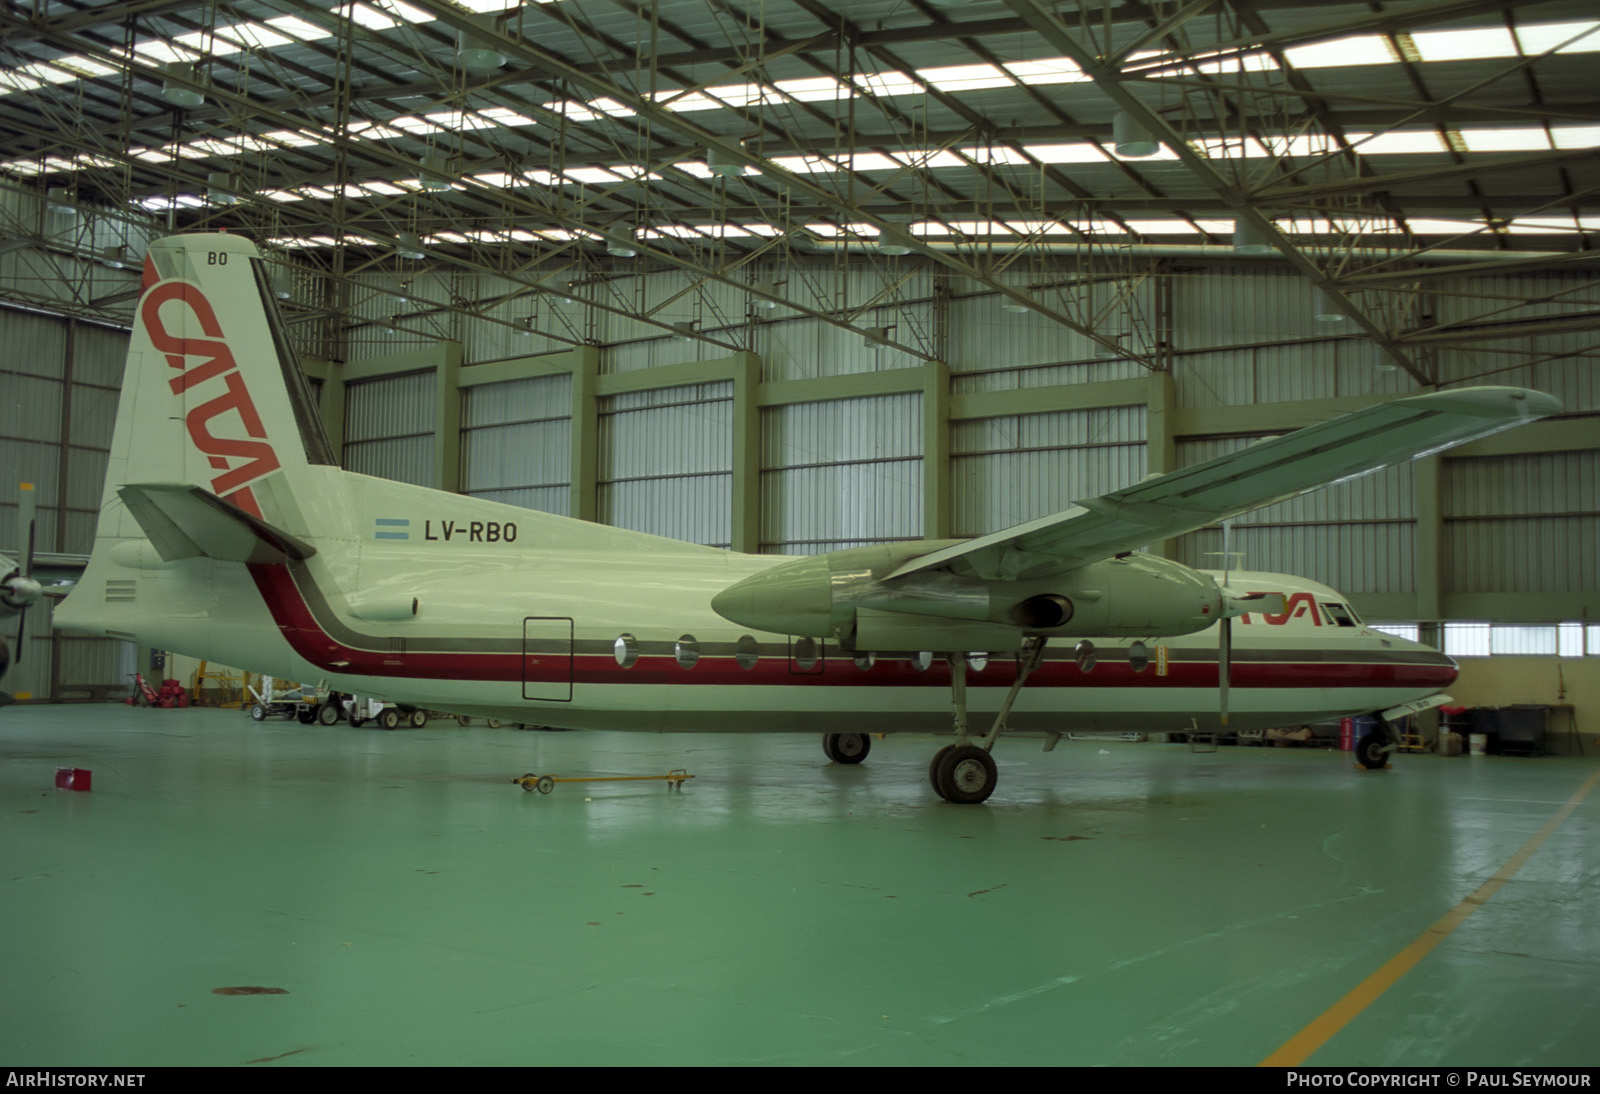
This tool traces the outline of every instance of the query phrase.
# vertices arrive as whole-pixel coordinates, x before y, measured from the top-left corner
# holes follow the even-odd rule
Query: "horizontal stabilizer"
[[[303,560],[315,554],[315,548],[196,486],[184,484],[129,484],[118,489],[118,495],[165,562],[194,557],[246,563],[274,563]]]

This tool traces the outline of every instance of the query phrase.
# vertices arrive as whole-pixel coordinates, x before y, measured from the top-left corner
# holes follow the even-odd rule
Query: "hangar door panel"
[[[573,649],[574,622],[570,617],[529,617],[524,620],[522,657],[523,699],[557,702],[567,702],[572,700]]]

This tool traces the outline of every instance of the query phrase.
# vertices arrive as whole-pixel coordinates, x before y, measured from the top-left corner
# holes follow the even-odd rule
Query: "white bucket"
[[[1475,733],[1469,735],[1470,754],[1475,755],[1486,755],[1487,735]]]

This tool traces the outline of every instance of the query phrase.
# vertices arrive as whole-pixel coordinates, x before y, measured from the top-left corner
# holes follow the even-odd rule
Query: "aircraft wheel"
[[[870,750],[870,739],[866,734],[850,733],[828,734],[824,736],[824,749],[829,759],[836,763],[854,765],[864,761]]]
[[[410,725],[414,728],[420,729],[426,726],[428,719],[426,711],[418,709],[410,712]]]
[[[263,705],[256,703],[250,709],[250,717],[255,721],[259,722],[264,721],[267,715],[267,711]]]
[[[462,715],[458,715],[456,719],[458,726],[462,728],[466,728],[470,726],[470,720],[469,716]]]
[[[486,721],[489,728],[496,729],[501,728],[502,723],[499,719],[491,718]]]
[[[987,800],[997,785],[997,768],[989,753],[974,745],[957,745],[952,747],[937,766],[935,788],[943,799],[956,804],[977,804]]]
[[[956,745],[947,745],[936,752],[931,761],[928,770],[930,786],[938,792],[939,786],[937,773],[939,766],[943,760]]]
[[[377,718],[380,727],[386,730],[393,730],[398,728],[401,723],[401,712],[392,707],[386,707],[380,713]]]
[[[336,701],[330,699],[318,707],[316,713],[316,721],[323,726],[331,726],[337,724],[340,719],[340,713]]]
[[[1377,733],[1369,733],[1358,740],[1355,751],[1358,763],[1363,767],[1369,770],[1379,770],[1387,765],[1387,754],[1383,751],[1382,742]]]

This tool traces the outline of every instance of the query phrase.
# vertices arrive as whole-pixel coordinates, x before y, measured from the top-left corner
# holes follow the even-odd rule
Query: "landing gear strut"
[[[988,733],[975,744],[969,736],[967,718],[966,675],[967,663],[964,654],[953,653],[946,656],[951,670],[952,701],[957,742],[940,750],[930,763],[929,776],[934,790],[945,800],[955,804],[978,804],[988,799],[997,785],[997,769],[991,754],[994,743],[1006,727],[1006,721],[1019,692],[1030,674],[1042,659],[1046,641],[1043,637],[1029,636],[1018,654],[1018,672]]]

